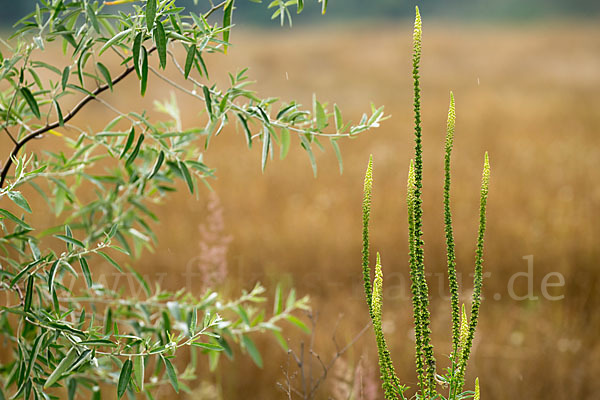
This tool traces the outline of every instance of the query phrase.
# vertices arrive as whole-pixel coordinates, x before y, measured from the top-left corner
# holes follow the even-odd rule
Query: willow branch
[[[9,171],[20,150],[30,141],[41,136],[45,133],[60,126],[60,121],[56,121],[46,125],[32,132],[14,144],[15,146],[7,159],[5,164],[2,169],[0,177],[0,188],[2,188]],[[92,100],[112,86],[117,84],[135,70],[134,66],[128,66],[122,73],[112,80],[111,85],[105,84],[98,87],[89,95],[83,98],[69,113],[64,116],[63,121],[65,123],[72,119],[72,118]],[[155,45],[148,51],[149,55],[157,49]]]

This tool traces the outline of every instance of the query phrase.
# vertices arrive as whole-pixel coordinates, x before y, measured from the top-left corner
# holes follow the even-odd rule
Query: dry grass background
[[[468,379],[480,378],[483,399],[594,399],[600,390],[600,348],[597,337],[600,327],[598,283],[600,180],[600,32],[596,26],[472,27],[430,23],[425,26],[422,72],[425,161],[424,189],[426,261],[431,277],[433,329],[439,368],[446,366],[445,357],[449,352],[450,315],[445,278],[445,251],[442,208],[443,146],[449,90],[453,90],[457,101],[457,129],[453,162],[453,207],[459,271],[465,276],[462,291],[468,300],[477,226],[479,184],[484,151],[489,150],[492,167],[485,259],[485,297]],[[317,155],[319,174],[315,180],[306,155],[295,142],[287,160],[270,162],[264,175],[260,171],[260,149],[246,150],[243,134],[231,128],[212,141],[204,161],[217,169],[217,179],[211,182],[223,206],[225,232],[233,238],[228,250],[228,275],[222,287],[232,294],[261,280],[272,291],[280,280],[311,296],[313,309],[320,314],[314,350],[327,360],[335,350],[331,335],[343,346],[369,321],[364,302],[360,268],[362,180],[369,154],[374,154],[375,176],[371,250],[381,252],[384,265],[384,320],[399,379],[415,387],[407,258],[406,210],[404,200],[408,162],[412,155],[412,97],[410,76],[411,28],[408,23],[381,27],[364,25],[333,28],[234,32],[230,55],[207,58],[210,71],[222,83],[227,73],[248,65],[258,93],[309,104],[313,93],[338,104],[355,122],[372,101],[392,116],[380,128],[341,145],[346,170],[340,177],[332,150]],[[160,244],[154,254],[144,254],[136,267],[147,275],[169,272],[162,285],[174,289],[181,287],[186,266],[200,252],[200,226],[205,220],[208,191],[193,199],[182,186],[180,192],[156,210],[162,219],[157,229]],[[285,399],[275,383],[284,379],[286,356],[273,340],[259,340],[266,367],[259,371],[247,357],[238,355],[234,363],[224,362],[216,376],[207,374],[201,379],[222,385],[224,399]],[[376,345],[370,330],[343,357],[347,370],[359,364],[376,378]],[[533,289],[538,301],[510,299],[507,285],[512,274],[527,270],[527,255],[534,255]],[[542,298],[541,281],[548,272],[559,272],[565,277],[565,287],[549,289],[551,295],[565,295],[559,302]],[[107,98],[120,109],[142,106],[137,97],[121,95],[136,92],[134,78],[128,78],[120,95]],[[201,122],[203,105],[178,94],[186,126]],[[93,105],[79,123],[100,127],[113,117],[99,105]],[[339,368],[330,375],[319,396],[324,399],[342,386]],[[155,79],[144,103],[150,108],[149,96],[169,96],[170,87]],[[309,339],[290,328],[287,332],[293,348]],[[526,294],[527,280],[518,278],[515,293]],[[173,397],[169,388],[157,398]]]

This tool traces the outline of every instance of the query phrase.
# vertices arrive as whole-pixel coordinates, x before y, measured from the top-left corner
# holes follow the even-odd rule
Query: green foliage
[[[426,280],[424,260],[422,190],[423,171],[422,148],[421,108],[419,73],[422,31],[421,18],[417,7],[413,42],[414,46],[413,66],[415,131],[415,160],[410,162],[407,187],[408,232],[409,242],[409,261],[415,334],[416,358],[416,369],[419,387],[414,399],[440,399],[455,400],[467,398],[479,398],[479,380],[475,384],[475,392],[463,391],[465,370],[470,354],[479,314],[483,276],[483,251],[490,170],[488,155],[486,151],[482,181],[480,203],[480,219],[476,253],[473,298],[471,309],[471,318],[469,322],[463,303],[462,314],[459,310],[455,255],[450,204],[450,160],[455,128],[455,110],[454,97],[452,93],[449,108],[445,149],[444,209],[452,319],[452,340],[453,348],[447,373],[443,375],[437,373],[431,337],[428,287]],[[400,385],[389,354],[381,326],[381,311],[383,299],[383,277],[379,254],[377,254],[377,263],[372,288],[369,265],[369,225],[373,172],[371,156],[367,170],[365,181],[363,212],[363,276],[368,307],[373,323],[378,349],[382,385],[386,399],[405,399],[404,393],[408,388]],[[442,391],[437,387],[442,384]]]
[[[0,386],[14,398],[45,398],[66,392],[73,399],[76,392],[97,399],[111,385],[119,398],[142,391],[149,399],[159,386],[171,385],[175,391],[189,391],[186,381],[194,380],[198,354],[207,355],[212,371],[217,367],[221,356],[234,357],[234,343],[260,367],[265,363],[252,338],[259,332],[270,332],[286,350],[281,330],[285,323],[307,332],[308,327],[294,314],[309,307],[307,297],[298,298],[293,288],[286,296],[278,285],[272,315],[267,314],[263,287],[259,284],[231,301],[210,288],[203,293],[166,291],[130,266],[144,249],[152,249],[157,241],[153,229],[158,219],[150,206],[163,202],[180,181],[193,194],[216,173],[202,161],[210,143],[230,122],[237,121],[249,147],[258,140],[263,144],[261,163],[263,170],[278,145],[283,159],[294,141],[306,151],[316,174],[314,146],[321,148],[320,140],[329,139],[342,168],[337,140],[356,135],[378,125],[384,118],[382,109],[375,108],[357,124],[343,123],[340,110],[328,111],[327,105],[314,98],[311,113],[295,102],[283,103],[274,98],[260,99],[249,88],[247,68],[229,76],[230,85],[223,90],[211,82],[204,58],[226,53],[232,36],[234,0],[208,5],[207,11],[183,13],[174,0],[122,1],[109,2],[42,0],[34,12],[23,19],[0,59],[0,129],[13,144],[0,171],[0,290],[7,292],[8,303],[0,307],[0,337],[7,345],[0,371]],[[139,79],[139,96],[149,93],[156,77],[200,104],[204,126],[184,127],[175,96],[153,103],[164,120],[134,108],[122,111],[101,97],[105,91],[121,92],[121,82],[129,76]],[[74,117],[92,101],[114,114],[99,132],[76,125]],[[50,134],[64,140],[61,150],[31,151],[27,144]],[[67,66],[42,62],[49,42],[58,42]],[[125,277],[130,289],[108,284],[104,265],[116,269],[115,277]],[[172,360],[182,351],[189,351],[191,363],[183,369]],[[112,5],[131,2],[132,12],[113,12]],[[169,67],[182,78],[176,82],[162,71]],[[36,192],[46,205],[27,201],[27,197]],[[36,217],[46,212],[54,219],[53,226]],[[303,1],[281,3],[280,10],[296,4],[301,12]],[[207,22],[219,12],[222,23]]]

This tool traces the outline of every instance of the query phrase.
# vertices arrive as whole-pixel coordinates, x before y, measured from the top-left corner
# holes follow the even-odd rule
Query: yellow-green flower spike
[[[454,136],[456,119],[455,100],[454,96],[452,91],[450,91],[450,102],[447,121],[446,152],[452,150]]]
[[[469,324],[468,317],[466,313],[466,309],[464,304],[462,304],[460,330],[458,348],[459,349],[465,348],[464,347],[467,337],[469,329]]]
[[[473,300],[471,308],[471,320],[469,324],[469,330],[462,353],[459,370],[459,392],[464,384],[464,377],[466,365],[468,361],[477,324],[481,300],[481,290],[483,282],[483,260],[484,238],[486,227],[486,214],[490,175],[490,166],[488,154],[486,151],[485,156],[482,178],[480,197],[480,215],[476,254],[475,265],[475,272],[473,284]]]
[[[383,294],[382,295],[383,287],[383,276],[381,263],[380,259],[380,255],[381,254],[377,253],[377,258],[375,272],[375,276],[373,281],[372,302],[372,307],[373,315],[374,319],[378,320],[378,323],[381,323]]]
[[[424,265],[423,234],[422,229],[423,223],[422,218],[423,214],[421,193],[422,189],[423,168],[422,151],[421,104],[420,94],[419,69],[421,54],[422,24],[419,11],[417,6],[413,37],[413,81],[414,91],[415,151],[414,167],[415,179],[414,201],[413,205],[415,250],[416,282],[419,288],[420,306],[419,314],[414,317],[419,320],[422,337],[422,345],[426,379],[427,396],[434,397],[436,384],[435,379],[436,374],[435,367],[435,362],[431,340],[430,319],[428,289],[425,276]]]
[[[450,204],[451,171],[450,164],[454,137],[456,116],[454,95],[450,91],[450,104],[448,113],[446,138],[445,145],[445,170],[444,193],[444,208],[445,230],[447,249],[447,265],[451,298],[452,333],[453,353],[456,357],[458,346],[460,325],[458,283],[457,280],[456,267],[455,244],[453,235],[452,220]]]
[[[478,376],[475,381],[475,391],[474,395],[473,400],[480,400],[480,390]]]
[[[415,173],[413,159],[410,160],[409,169],[407,183],[407,211],[408,215],[409,237],[409,254],[412,262],[414,257],[415,243],[414,211],[415,193],[416,188],[415,181]]]
[[[418,6],[416,6],[416,14],[414,26],[413,39],[414,49],[416,55],[417,53],[420,57],[421,51],[422,29],[422,22],[421,17]]]
[[[396,376],[382,328],[382,313],[383,291],[383,278],[382,267],[379,253],[377,253],[377,260],[375,270],[375,276],[373,281],[372,304],[372,321],[377,343],[381,378],[382,382],[382,387],[384,391],[384,398],[387,400],[398,400],[398,395],[397,388],[401,388],[399,380]]]
[[[371,154],[365,175],[364,186],[363,211],[363,230],[362,235],[363,239],[362,260],[362,265],[364,285],[367,303],[369,309],[369,313],[372,314],[372,299],[371,276],[369,264],[369,228],[371,205],[371,196],[373,180],[373,158]]]

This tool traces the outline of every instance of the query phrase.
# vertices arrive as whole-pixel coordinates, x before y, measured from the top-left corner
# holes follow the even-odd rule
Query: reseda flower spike
[[[423,173],[420,83],[419,68],[421,53],[422,25],[419,11],[417,6],[413,37],[413,68],[415,157],[410,162],[408,175],[406,203],[408,220],[409,260],[415,336],[416,368],[419,389],[412,398],[423,400],[443,399],[452,400],[471,398],[479,400],[479,382],[476,378],[474,392],[462,392],[465,370],[470,354],[479,313],[483,275],[483,248],[486,225],[486,212],[490,171],[489,159],[486,151],[482,179],[480,205],[480,216],[475,265],[473,297],[470,321],[463,303],[460,311],[455,251],[450,204],[450,161],[454,138],[456,117],[454,96],[451,91],[446,133],[444,167],[445,171],[444,190],[444,215],[449,283],[451,295],[452,325],[452,351],[450,357],[450,365],[445,375],[437,375],[430,328],[429,293],[426,278],[424,260],[422,189]],[[374,278],[371,283],[369,263],[369,224],[371,205],[373,161],[371,155],[365,176],[363,208],[363,240],[362,263],[364,284],[367,303],[377,341],[381,378],[385,399],[396,399],[407,400],[403,393],[409,388],[400,384],[395,374],[382,328],[383,274],[378,252]],[[448,393],[448,398],[437,392],[438,382]]]

